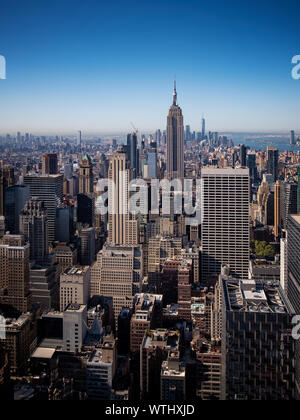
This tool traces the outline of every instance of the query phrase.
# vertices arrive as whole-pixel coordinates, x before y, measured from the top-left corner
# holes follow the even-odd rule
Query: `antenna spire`
[[[174,86],[173,101],[173,105],[176,106],[178,105],[177,96],[177,90],[176,81],[176,77],[174,80]]]

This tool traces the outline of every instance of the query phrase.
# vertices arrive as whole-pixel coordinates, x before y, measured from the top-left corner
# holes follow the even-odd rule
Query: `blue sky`
[[[80,129],[85,133],[131,131],[131,120],[142,131],[165,127],[168,109],[171,103],[173,79],[176,73],[179,104],[183,107],[185,123],[200,131],[202,113],[206,116],[208,128],[212,130],[300,130],[300,81],[291,79],[292,57],[300,53],[300,0],[227,0],[206,1],[182,0],[113,0],[108,2],[100,0],[0,0],[0,53],[7,59],[7,80],[0,80],[0,132],[16,131],[70,133]]]

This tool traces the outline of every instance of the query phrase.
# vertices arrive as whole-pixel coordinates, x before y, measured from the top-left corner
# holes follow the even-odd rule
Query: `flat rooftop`
[[[231,311],[244,312],[269,313],[275,313],[284,314],[293,312],[291,308],[283,294],[280,287],[272,285],[258,283],[253,280],[241,280],[230,278],[225,278],[223,281],[223,287],[227,310]]]
[[[64,271],[63,276],[80,276],[86,273],[89,269],[89,267],[87,266],[77,266],[75,267],[70,267]]]

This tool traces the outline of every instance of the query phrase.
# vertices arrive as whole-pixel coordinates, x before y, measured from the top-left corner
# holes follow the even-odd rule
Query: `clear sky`
[[[193,129],[200,130],[202,112],[206,117],[209,130],[300,130],[300,80],[296,81],[291,78],[292,57],[300,53],[300,0],[148,0],[0,0],[0,54],[5,56],[7,61],[7,80],[0,80],[0,132],[16,131],[69,133],[81,130],[86,133],[128,131],[132,130],[131,121],[142,131],[165,127],[167,112],[172,100],[173,79],[176,73],[179,103],[183,109],[186,124],[190,124]]]

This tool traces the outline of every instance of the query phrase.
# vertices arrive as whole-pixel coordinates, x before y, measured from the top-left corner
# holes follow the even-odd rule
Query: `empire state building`
[[[184,179],[184,124],[182,111],[178,104],[177,98],[176,81],[174,87],[173,99],[173,103],[169,111],[167,119],[167,175],[170,180],[175,179]]]

